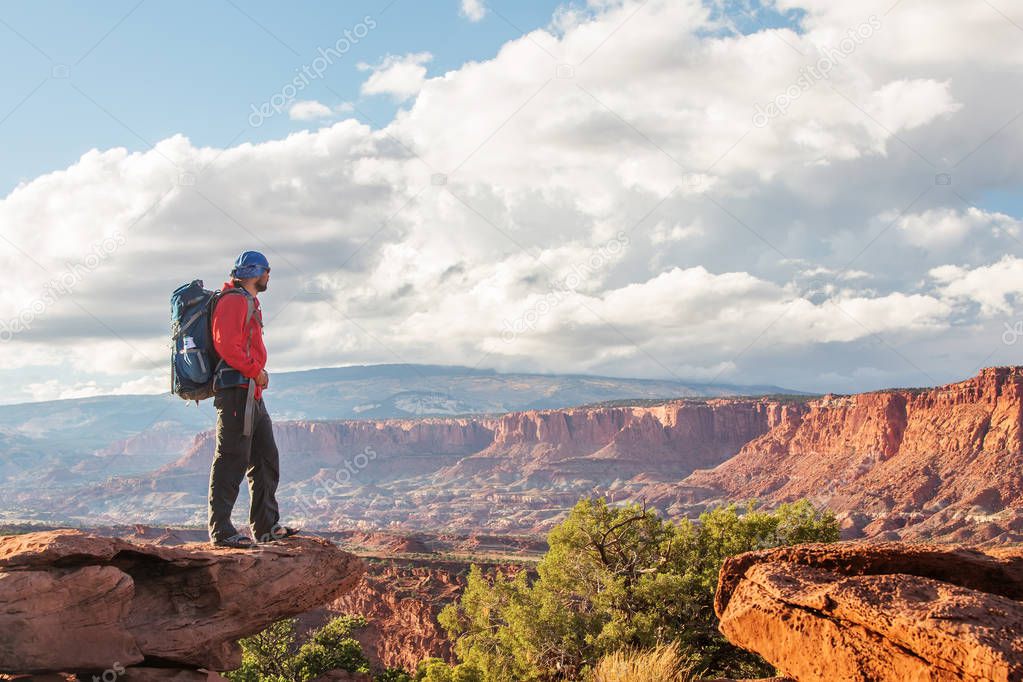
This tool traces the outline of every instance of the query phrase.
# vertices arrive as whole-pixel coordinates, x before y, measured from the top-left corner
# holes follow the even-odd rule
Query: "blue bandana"
[[[270,270],[270,266],[266,257],[261,253],[257,251],[244,251],[236,260],[233,268],[230,274],[233,278],[240,279],[246,279],[260,276],[265,272]]]

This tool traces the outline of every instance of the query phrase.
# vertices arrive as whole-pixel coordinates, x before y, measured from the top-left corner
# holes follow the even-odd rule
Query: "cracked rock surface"
[[[839,543],[806,545],[747,553],[727,560],[720,573],[715,605],[722,633],[735,644],[758,653],[784,673],[799,681],[823,680],[878,681],[940,680],[1003,681],[1023,679],[1023,547],[983,551],[965,548],[894,543]]]

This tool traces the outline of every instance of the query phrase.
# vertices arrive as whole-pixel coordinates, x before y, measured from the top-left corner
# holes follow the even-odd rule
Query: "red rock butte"
[[[767,432],[749,442],[733,457],[712,470],[696,472],[672,488],[651,488],[647,493],[662,504],[755,497],[775,503],[805,497],[844,514],[847,537],[869,536],[881,539],[939,539],[947,541],[1016,542],[1023,540],[1023,465],[1023,367],[988,368],[966,381],[929,389],[897,389],[847,396],[830,395],[800,404],[781,405],[778,418]]]

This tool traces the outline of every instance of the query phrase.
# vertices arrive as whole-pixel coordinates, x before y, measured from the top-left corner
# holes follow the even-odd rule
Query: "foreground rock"
[[[229,670],[241,665],[241,651],[237,639],[259,632],[275,620],[299,614],[329,601],[353,588],[365,570],[360,559],[318,538],[294,538],[253,551],[227,550],[199,544],[170,547],[140,544],[65,529],[0,538],[0,672],[37,673],[56,671],[107,671],[127,667],[129,679],[134,679],[131,666],[142,663],[163,668]]]
[[[721,571],[715,603],[722,633],[735,644],[758,653],[781,671],[799,681],[824,680],[900,681],[909,680],[1023,680],[1023,547],[993,550],[987,553],[969,549],[925,545],[840,543],[832,545],[806,545],[747,553],[727,560]]]

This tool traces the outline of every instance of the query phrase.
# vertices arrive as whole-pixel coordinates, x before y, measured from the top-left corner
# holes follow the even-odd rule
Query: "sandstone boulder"
[[[832,545],[807,545],[747,553],[727,560],[721,571],[715,603],[722,633],[738,646],[754,651],[795,680],[895,680],[1023,680],[1023,563],[1023,548],[1001,549],[990,554],[965,548],[889,543],[840,543]]]
[[[240,666],[241,654],[237,639],[257,633],[276,620],[292,616],[329,602],[354,587],[365,570],[360,559],[321,539],[298,536],[251,551],[228,550],[200,543],[171,547],[134,543],[67,529],[0,538],[0,672],[37,673],[64,671],[104,671],[143,663],[164,668],[227,670]]]

